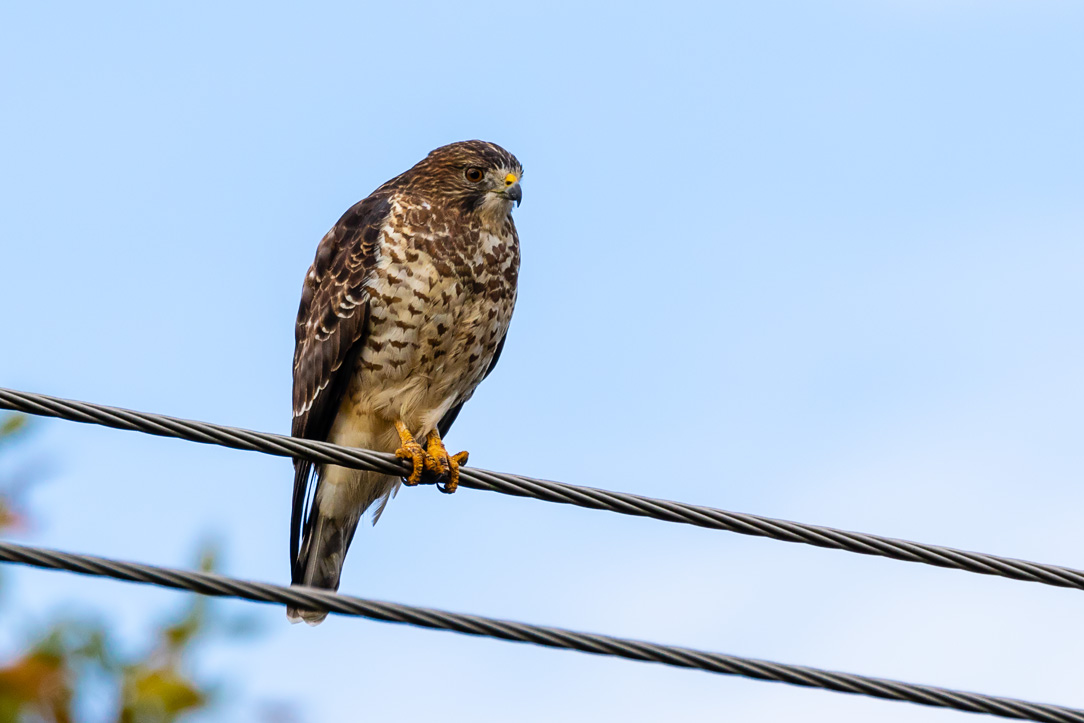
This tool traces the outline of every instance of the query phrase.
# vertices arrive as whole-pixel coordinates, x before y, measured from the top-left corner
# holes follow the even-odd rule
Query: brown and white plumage
[[[417,439],[447,432],[463,405],[497,361],[514,308],[519,262],[518,237],[511,216],[512,203],[520,201],[521,166],[512,154],[489,142],[468,141],[437,148],[410,170],[387,182],[349,210],[320,242],[315,261],[305,279],[296,328],[293,395],[293,436],[391,452],[403,442],[395,423],[399,422]],[[292,583],[337,590],[343,561],[357,525],[365,511],[375,504],[374,522],[401,481],[395,476],[296,461],[291,529]],[[318,623],[326,614],[290,608],[290,619]],[[316,488],[308,506],[309,489],[315,478]]]

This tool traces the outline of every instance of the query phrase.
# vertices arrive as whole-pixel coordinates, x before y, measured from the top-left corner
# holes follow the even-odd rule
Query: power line
[[[460,486],[572,505],[821,547],[1067,588],[1084,589],[1084,571],[1065,567],[826,527],[642,496],[466,467],[461,470]],[[321,463],[329,462],[346,467],[406,475],[410,465],[391,454],[189,420],[0,388],[0,408],[46,416],[286,457],[298,457]]]
[[[814,525],[648,497],[466,467],[461,470],[459,486],[625,514],[779,540],[954,569],[1065,588],[1084,589],[1084,571],[1065,567]],[[408,463],[386,453],[196,421],[13,390],[0,387],[0,408],[46,416],[286,457],[298,457],[317,462],[400,475],[410,473]]]
[[[837,672],[594,634],[352,597],[312,588],[292,587],[239,580],[215,574],[154,566],[0,542],[0,561],[191,591],[206,595],[282,604],[383,621],[558,648],[807,687],[1009,718],[1054,723],[1084,723],[1084,710]]]

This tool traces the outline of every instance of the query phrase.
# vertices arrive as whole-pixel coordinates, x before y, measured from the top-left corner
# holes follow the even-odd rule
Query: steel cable
[[[296,606],[377,620],[564,649],[808,687],[1009,718],[1055,723],[1084,723],[1084,710],[825,670],[747,658],[545,626],[541,626],[341,595],[313,588],[293,587],[239,580],[215,574],[174,569],[0,542],[0,561],[191,591],[206,595]]]
[[[625,514],[870,555],[1067,588],[1084,589],[1084,571],[1065,567],[826,527],[642,496],[466,467],[461,470],[460,486]],[[0,408],[46,416],[286,457],[298,457],[317,462],[395,474],[407,474],[409,465],[391,454],[189,420],[0,388]]]

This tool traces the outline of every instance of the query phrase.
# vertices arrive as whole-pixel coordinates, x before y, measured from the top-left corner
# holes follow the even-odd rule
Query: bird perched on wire
[[[305,278],[297,321],[293,376],[293,436],[388,452],[410,461],[413,469],[407,478],[296,459],[291,527],[292,584],[337,590],[344,559],[362,515],[372,506],[374,524],[401,482],[436,481],[440,490],[454,493],[467,452],[449,455],[442,439],[479,383],[491,372],[501,352],[515,304],[519,263],[518,235],[510,212],[521,200],[522,166],[512,154],[491,142],[467,141],[443,146],[348,210],[320,242],[314,262]],[[289,607],[289,620],[318,624],[327,613]]]

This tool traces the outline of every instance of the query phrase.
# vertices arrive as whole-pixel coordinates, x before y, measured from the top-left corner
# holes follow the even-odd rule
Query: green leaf
[[[0,438],[11,436],[26,429],[29,423],[29,419],[26,415],[18,414],[12,414],[6,416],[0,423]]]

